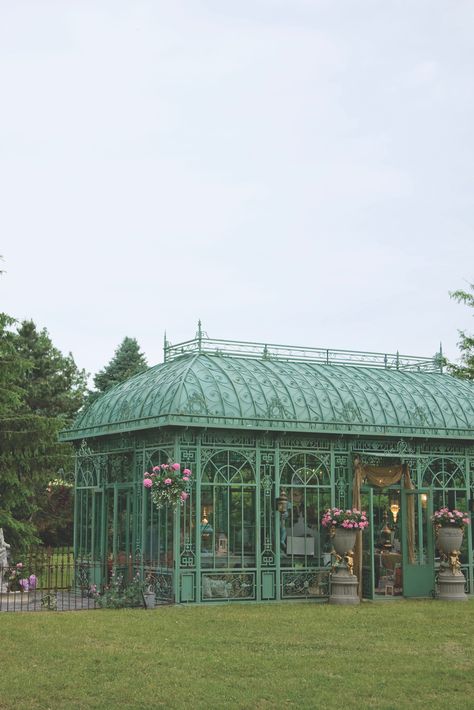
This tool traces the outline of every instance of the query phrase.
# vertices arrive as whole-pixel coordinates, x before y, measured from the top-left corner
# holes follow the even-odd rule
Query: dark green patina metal
[[[354,456],[369,464],[408,463],[416,489],[428,488],[435,508],[444,503],[466,509],[474,494],[474,386],[442,373],[442,357],[424,358],[333,350],[321,350],[207,339],[199,328],[196,339],[175,346],[165,343],[165,362],[112,389],[96,401],[61,438],[77,444],[76,499],[76,554],[89,557],[91,581],[104,582],[112,567],[130,575],[135,570],[149,576],[160,598],[184,601],[247,600],[326,597],[328,590],[329,540],[319,521],[329,505],[350,506]],[[168,460],[176,460],[192,469],[194,482],[187,503],[175,514],[168,510],[156,511],[142,483],[144,470]],[[365,540],[364,588],[368,597],[374,594],[374,531]],[[473,582],[472,537],[466,537],[462,560],[470,589]],[[286,490],[291,504],[284,518],[275,509],[281,488]],[[420,570],[405,569],[408,590],[416,595]],[[426,595],[427,576],[418,589]]]

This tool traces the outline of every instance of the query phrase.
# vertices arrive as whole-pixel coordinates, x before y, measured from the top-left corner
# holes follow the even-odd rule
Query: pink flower
[[[188,494],[187,493],[183,491],[180,496],[181,500],[184,501],[188,498]]]
[[[155,472],[158,471],[160,471],[160,466],[154,466],[152,470]]]
[[[172,479],[168,478],[167,477],[164,481],[165,484],[168,485],[172,484]]]
[[[166,470],[169,468],[167,464],[162,464],[161,467],[161,469]]]
[[[175,470],[175,471],[180,469],[180,464],[176,463],[173,463],[171,466],[172,469]]]
[[[183,471],[183,475],[188,476],[190,476],[192,472],[191,471],[190,469],[185,468]]]
[[[463,518],[462,521],[464,524],[469,524],[470,520],[469,522],[469,518]]]
[[[19,584],[22,588],[24,592],[28,592],[29,590],[29,583],[28,579],[21,579],[19,582]]]
[[[20,562],[16,564],[16,568],[19,569],[21,569],[23,567],[23,563]]]
[[[186,482],[188,482],[190,480],[188,476],[183,476],[182,480]]]
[[[29,584],[29,588],[33,590],[36,588],[37,584],[37,579],[36,575],[33,574],[29,576],[28,582]]]
[[[143,482],[144,487],[148,488],[152,487],[153,483],[151,479],[152,478],[145,478]]]

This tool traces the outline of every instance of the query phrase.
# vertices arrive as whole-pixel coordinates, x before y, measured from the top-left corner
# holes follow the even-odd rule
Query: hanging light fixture
[[[392,502],[390,506],[390,510],[393,517],[393,520],[396,525],[398,515],[400,508],[399,504],[396,502]]]

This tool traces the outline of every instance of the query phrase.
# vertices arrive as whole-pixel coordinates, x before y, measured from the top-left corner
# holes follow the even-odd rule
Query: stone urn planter
[[[321,522],[323,527],[330,530],[333,547],[333,555],[337,558],[330,577],[331,583],[331,592],[328,603],[335,604],[360,604],[358,593],[358,581],[357,576],[353,574],[353,554],[357,533],[368,527],[369,523],[366,513],[355,508],[344,510],[340,508],[331,508],[326,510]]]
[[[437,529],[437,546],[445,558],[441,563],[438,576],[439,592],[439,599],[446,601],[467,601],[467,596],[465,590],[465,578],[460,568],[459,555],[463,537],[463,528],[442,526]]]
[[[356,530],[340,528],[335,528],[332,539],[333,546],[336,557],[336,562],[337,566],[331,576],[331,594],[329,600],[330,604],[354,605],[360,602],[357,592],[358,582],[357,578],[353,573],[353,564],[352,557],[356,539]]]
[[[336,528],[332,540],[334,549],[339,556],[343,558],[348,553],[353,551],[356,540],[356,530],[340,528]]]
[[[459,551],[461,547],[463,538],[463,530],[458,527],[448,527],[447,526],[438,528],[437,535],[437,545],[439,550],[448,556],[454,551]]]

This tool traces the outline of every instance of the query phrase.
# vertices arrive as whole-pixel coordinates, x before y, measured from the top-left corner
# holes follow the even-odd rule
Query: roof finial
[[[167,353],[168,345],[167,340],[166,329],[164,332],[163,348],[164,358],[164,362],[166,362],[167,358]]]
[[[198,348],[199,352],[201,352],[202,336],[202,324],[200,318],[198,321],[198,329],[197,334],[198,344]]]

